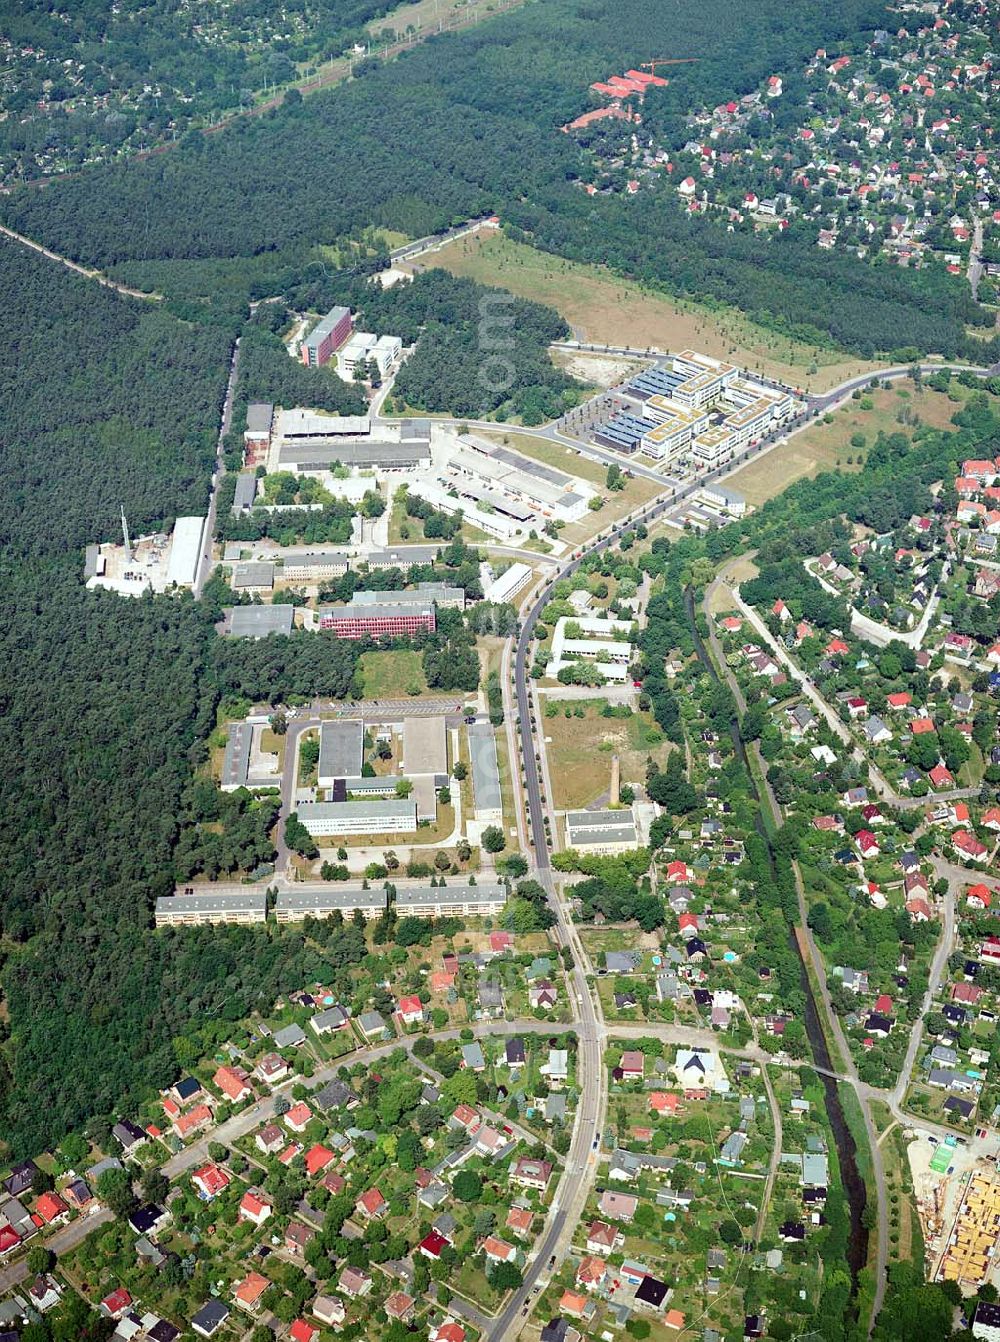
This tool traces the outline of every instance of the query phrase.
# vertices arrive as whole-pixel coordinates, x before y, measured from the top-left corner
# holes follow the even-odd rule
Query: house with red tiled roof
[[[1000,832],[1000,807],[994,806],[988,808],[983,812],[980,824],[985,828],[995,832]]]
[[[842,639],[833,637],[826,647],[826,652],[828,656],[837,656],[849,654],[849,645]]]
[[[307,1174],[312,1177],[318,1174],[334,1161],[335,1155],[333,1151],[318,1142],[305,1153],[304,1160]]]
[[[220,1066],[213,1077],[213,1083],[232,1103],[239,1103],[253,1096],[253,1092],[248,1083],[248,1075],[242,1068],[226,1066]]]
[[[456,1322],[448,1320],[430,1332],[429,1342],[465,1342],[466,1334],[464,1327]]]
[[[287,1127],[297,1133],[303,1132],[313,1117],[312,1112],[305,1102],[299,1101],[284,1115],[283,1120]]]
[[[583,1257],[578,1267],[576,1275],[576,1282],[587,1290],[594,1290],[602,1286],[607,1277],[607,1265],[604,1259],[594,1255],[588,1255]]]
[[[404,1025],[408,1025],[422,1022],[424,1014],[424,1008],[418,996],[410,995],[400,998],[397,1010]]]
[[[869,858],[878,856],[880,852],[880,847],[876,836],[871,830],[863,829],[857,832],[855,839],[862,857]]]
[[[246,1311],[255,1314],[259,1311],[261,1298],[271,1284],[267,1278],[255,1271],[251,1271],[234,1289],[234,1298],[237,1304]]]
[[[910,723],[910,733],[915,736],[933,732],[935,731],[935,725],[933,721],[930,717],[923,716],[912,719]]]
[[[358,1199],[355,1205],[356,1211],[366,1219],[381,1218],[385,1213],[387,1202],[378,1187],[373,1187],[362,1194]]]
[[[99,1311],[105,1317],[117,1320],[121,1318],[133,1302],[130,1293],[122,1286],[100,1300]]]
[[[438,1261],[442,1252],[449,1242],[439,1231],[431,1230],[418,1245],[418,1252],[433,1261]]]
[[[679,1111],[681,1099],[680,1095],[674,1092],[655,1091],[650,1093],[649,1100],[649,1106],[656,1114],[675,1116]]]
[[[960,982],[952,985],[950,997],[953,1002],[969,1005],[977,1005],[985,990],[975,983],[967,982]]]
[[[484,1252],[487,1260],[491,1262],[511,1262],[516,1259],[517,1251],[514,1245],[495,1236],[490,1235],[485,1238],[483,1245]]]
[[[965,858],[975,861],[982,861],[988,856],[988,850],[971,832],[963,829],[953,833],[951,837],[951,843]]]
[[[534,1220],[534,1214],[530,1209],[515,1206],[510,1209],[505,1222],[505,1228],[519,1237],[526,1237],[530,1236]]]
[[[405,1323],[409,1322],[414,1313],[415,1299],[404,1291],[396,1291],[389,1295],[385,1302],[384,1309],[387,1317]]]
[[[887,697],[887,703],[890,708],[896,710],[900,710],[909,707],[912,701],[912,697],[910,693],[905,691],[891,692]]]
[[[292,1342],[314,1342],[319,1335],[319,1330],[300,1317],[294,1321],[289,1330],[289,1336]]]
[[[914,923],[921,923],[929,921],[933,918],[933,911],[928,901],[924,898],[917,896],[906,901],[904,908]]]
[[[231,1181],[230,1176],[216,1164],[208,1163],[195,1171],[192,1175],[192,1182],[195,1186],[202,1200],[209,1201],[220,1195],[229,1185]]]
[[[967,893],[966,902],[969,907],[978,910],[989,910],[992,902],[992,895],[988,886],[983,883],[970,886]]]
[[[954,786],[954,780],[951,773],[943,763],[940,763],[930,770],[928,777],[931,783],[935,788],[940,789],[950,788]]]
[[[179,1138],[184,1139],[212,1122],[213,1115],[211,1110],[206,1104],[202,1103],[193,1107],[190,1111],[180,1114],[173,1118],[172,1124],[174,1131]]]
[[[38,1199],[36,1206],[36,1213],[46,1225],[51,1225],[65,1220],[69,1213],[69,1208],[65,1201],[55,1192],[45,1192]]]
[[[251,1188],[244,1193],[239,1206],[239,1219],[260,1226],[269,1219],[273,1212],[273,1207],[268,1198],[259,1188]]]
[[[589,1253],[596,1255],[613,1252],[624,1243],[624,1236],[618,1227],[599,1220],[595,1220],[590,1223],[587,1232],[586,1246]]]

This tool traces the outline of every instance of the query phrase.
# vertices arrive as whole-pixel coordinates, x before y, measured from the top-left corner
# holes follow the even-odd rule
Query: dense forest
[[[148,305],[129,301],[4,241],[0,312],[0,460],[4,484],[0,504],[0,551],[5,587],[0,613],[0,743],[9,762],[0,822],[6,881],[0,916],[3,944],[0,978],[6,1007],[0,1051],[0,1127],[16,1153],[31,1154],[173,1073],[172,1039],[203,1011],[223,1009],[264,986],[274,994],[282,960],[298,951],[293,937],[248,953],[251,937],[241,934],[186,941],[155,936],[149,929],[152,900],[170,889],[183,800],[202,742],[214,724],[216,689],[211,613],[188,598],[126,600],[82,586],[82,546],[113,531],[123,502],[137,530],[179,512],[205,508],[211,450],[225,384],[230,339],[222,329],[182,323]]]
[[[45,0],[24,0],[4,15],[5,68],[0,79],[0,177],[24,180],[54,170],[62,171],[166,139],[231,109],[252,105],[255,93],[300,78],[299,65],[335,58],[355,43],[370,40],[365,25],[403,6],[395,24],[408,27],[407,0],[290,0],[278,9],[263,0],[202,0],[194,25],[187,7],[172,0],[141,0],[128,6],[109,2],[64,4],[58,11]]]
[[[515,232],[558,254],[602,263],[692,297],[737,303],[765,325],[861,352],[918,349],[979,358],[983,352],[965,329],[981,320],[960,278],[860,262],[852,256],[820,251],[793,237],[770,240],[726,231],[680,211],[666,186],[631,197],[588,198],[578,187],[587,170],[585,151],[557,128],[590,104],[589,83],[665,49],[698,54],[698,61],[671,72],[670,87],[651,101],[650,114],[663,121],[689,102],[740,94],[757,85],[777,61],[791,62],[883,21],[874,0],[851,0],[833,12],[819,0],[789,6],[770,0],[734,5],[728,0],[678,0],[667,19],[655,0],[628,0],[625,6],[554,0],[505,15],[470,32],[437,38],[335,91],[288,99],[281,109],[142,162],[96,170],[46,189],[14,192],[1,206],[7,221],[74,257],[101,264],[148,262],[162,287],[190,294],[192,264],[205,290],[214,276],[230,299],[253,290],[259,298],[315,261],[314,247],[380,224],[414,236],[496,209]],[[436,364],[421,350],[409,374],[414,395],[437,382],[464,351],[460,337],[448,335]],[[464,387],[447,398],[469,409]],[[561,388],[550,380],[546,407]]]

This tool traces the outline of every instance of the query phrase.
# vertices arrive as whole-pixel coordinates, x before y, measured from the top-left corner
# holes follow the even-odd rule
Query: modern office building
[[[304,365],[314,367],[324,366],[331,356],[347,339],[351,331],[351,313],[349,307],[337,306],[330,310],[302,342],[301,347],[301,358]]]
[[[414,635],[424,632],[434,632],[436,625],[435,607],[432,601],[421,604],[361,604],[353,602],[345,607],[323,608],[316,612],[315,626],[322,630],[330,631],[338,638],[354,639],[369,637],[375,639]]]

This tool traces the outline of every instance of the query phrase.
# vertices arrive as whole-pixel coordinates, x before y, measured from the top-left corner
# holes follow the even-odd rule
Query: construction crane
[[[641,63],[639,68],[649,70],[651,74],[655,75],[657,66],[666,65],[670,65],[695,62],[701,58],[659,58],[649,62]]]

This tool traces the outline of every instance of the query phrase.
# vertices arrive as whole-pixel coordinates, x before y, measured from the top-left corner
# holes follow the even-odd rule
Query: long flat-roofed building
[[[370,416],[327,414],[300,408],[292,408],[282,412],[280,426],[281,437],[284,441],[317,440],[338,437],[353,437],[369,435],[371,428]]]
[[[337,638],[357,639],[368,636],[375,639],[417,634],[423,632],[434,632],[437,623],[434,602],[425,600],[423,604],[351,603],[342,607],[322,608],[316,612],[314,624],[320,629],[332,631]]]
[[[429,443],[417,440],[407,442],[375,441],[340,441],[334,438],[323,440],[305,439],[293,441],[285,440],[278,452],[278,469],[299,474],[327,471],[338,465],[350,468],[384,471],[391,470],[411,470],[430,466],[431,458]]]
[[[181,586],[191,586],[195,583],[202,551],[202,543],[206,518],[202,516],[186,516],[177,518],[172,535],[166,575],[166,581],[168,585],[175,583]]]
[[[413,885],[397,886],[395,900],[397,912],[400,917],[432,917],[454,915],[479,916],[495,916],[501,912],[507,901],[507,889],[500,882],[471,885],[467,884],[447,886]]]
[[[313,837],[326,837],[368,833],[383,834],[414,832],[417,828],[417,806],[413,799],[305,803],[299,808],[298,817]]]
[[[567,812],[565,818],[567,846],[596,855],[612,855],[638,848],[639,842],[634,818],[630,809],[601,809],[603,810]]]
[[[259,639],[274,634],[291,635],[294,616],[294,607],[290,605],[248,605],[234,607],[226,613],[226,620],[223,632],[229,636]]]
[[[490,723],[475,723],[468,726],[468,738],[472,768],[474,807],[475,820],[490,823],[502,823],[502,805],[495,733]]]
[[[364,727],[362,721],[347,719],[322,723],[320,729],[320,752],[317,777],[317,785],[322,788],[332,787],[336,781],[361,775],[363,766]]]
[[[266,918],[266,888],[236,888],[231,886],[217,890],[207,887],[157,899],[155,909],[155,926],[192,926],[219,923],[237,923],[246,924],[263,923]]]
[[[306,916],[323,918],[338,910],[347,918],[359,909],[367,920],[378,918],[384,912],[387,904],[387,894],[384,888],[364,888],[359,884],[328,883],[318,886],[296,886],[278,893],[275,906],[276,920],[281,923],[302,921]]]
[[[430,582],[421,582],[412,588],[385,590],[357,590],[350,603],[356,606],[406,605],[423,606],[432,600],[438,607],[465,610],[465,592],[463,588],[444,583]]]
[[[255,501],[257,492],[257,477],[253,471],[241,471],[237,477],[232,507],[232,512],[236,515],[243,515],[251,510]]]

